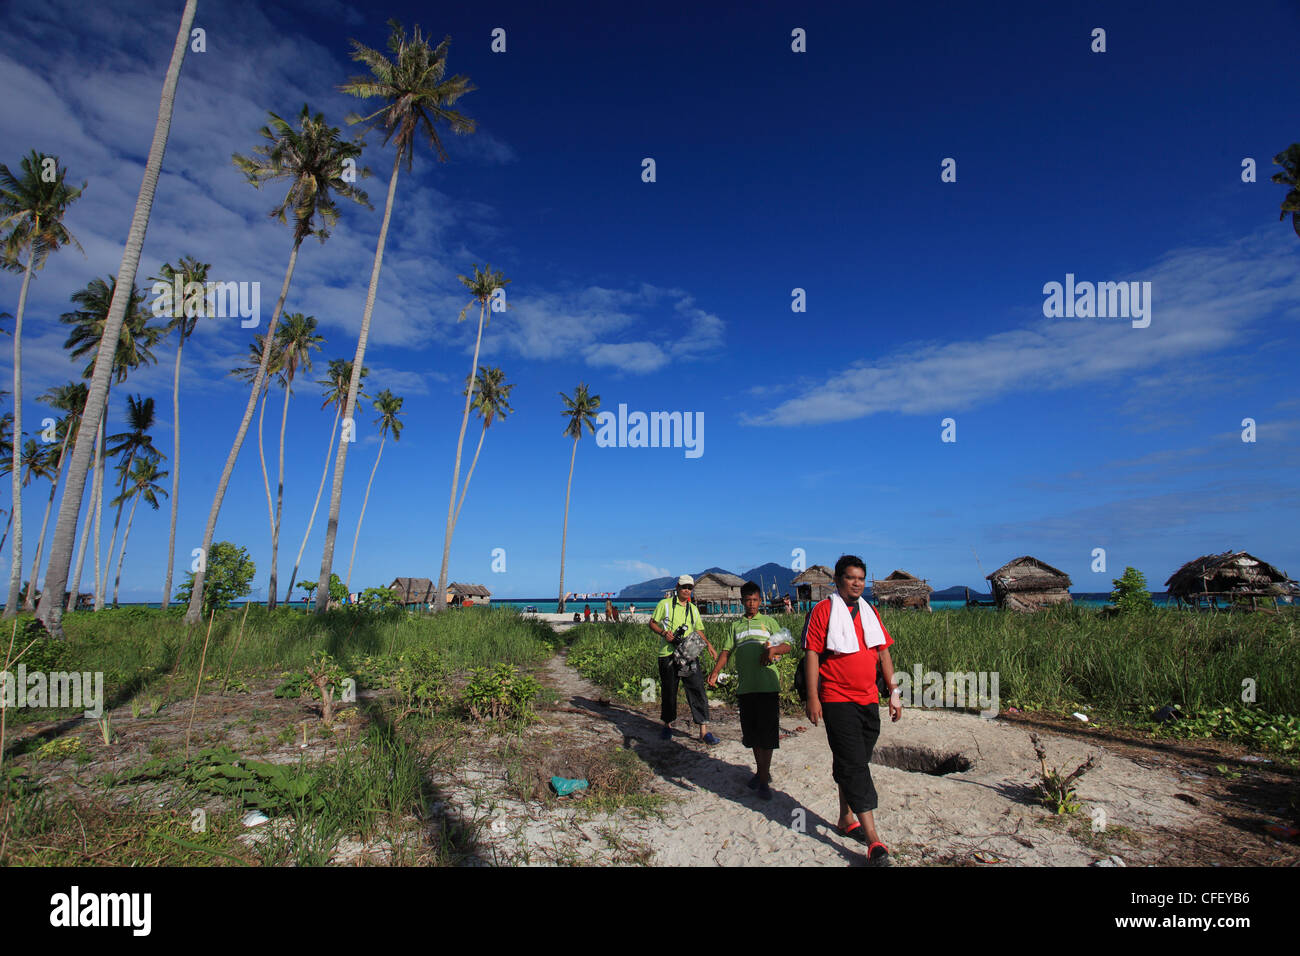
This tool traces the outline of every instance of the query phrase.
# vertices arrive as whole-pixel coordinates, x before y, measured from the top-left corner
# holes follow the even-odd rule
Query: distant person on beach
[[[592,614],[591,609],[589,605],[585,605],[583,612],[583,618],[584,622],[590,622]]]
[[[790,596],[786,595],[783,599],[783,613],[793,613],[793,608]]]
[[[814,726],[824,719],[828,740],[833,756],[833,778],[839,787],[839,832],[867,845],[868,863],[888,866],[888,852],[875,827],[872,811],[879,805],[868,764],[880,733],[879,694],[877,687],[878,666],[892,692],[888,704],[892,722],[901,719],[902,705],[888,648],[893,642],[874,608],[861,598],[865,585],[865,565],[860,558],[848,554],[837,561],[834,577],[837,590],[814,606],[805,623],[804,635],[808,717]]]
[[[788,643],[773,645],[769,641],[781,631],[780,625],[771,617],[760,613],[761,593],[758,585],[751,581],[744,583],[740,592],[745,615],[732,623],[721,654],[707,682],[710,687],[716,687],[720,673],[734,650],[738,680],[737,694],[743,746],[753,749],[757,771],[747,785],[766,801],[772,799],[770,765],[774,750],[779,748],[780,678],[775,661],[793,648]]]
[[[697,632],[712,656],[718,656],[704,634],[702,615],[692,601],[694,582],[690,575],[681,575],[677,580],[676,592],[658,603],[649,622],[650,629],[664,640],[658,658],[661,698],[662,740],[672,739],[672,724],[677,718],[677,692],[679,682],[684,686],[693,721],[700,726],[700,740],[711,745],[719,743],[719,739],[707,730],[709,712],[703,672],[697,659],[679,675],[674,655],[676,643]]]
[[[607,599],[605,608],[606,620],[615,622],[619,622],[619,614],[618,610],[613,604],[611,600]]]

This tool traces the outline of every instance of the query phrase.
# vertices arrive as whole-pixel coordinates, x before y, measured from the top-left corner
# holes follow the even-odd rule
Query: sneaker
[[[672,728],[668,726],[663,726],[660,736],[660,739],[666,741],[671,739],[672,735]]]
[[[712,732],[708,732],[701,740],[707,744],[712,745],[716,745],[720,743],[720,739],[715,736]]]

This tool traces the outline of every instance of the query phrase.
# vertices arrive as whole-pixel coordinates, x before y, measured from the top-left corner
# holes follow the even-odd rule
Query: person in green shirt
[[[722,653],[708,679],[708,685],[715,688],[720,673],[734,651],[738,680],[737,696],[742,732],[742,744],[754,751],[757,772],[747,785],[765,800],[772,799],[770,767],[773,751],[779,748],[779,702],[780,680],[775,660],[793,648],[789,641],[774,645],[769,642],[783,629],[774,619],[758,612],[761,602],[760,586],[751,581],[742,585],[741,594],[745,615],[732,623]]]
[[[694,632],[700,635],[712,656],[717,657],[716,652],[704,633],[703,622],[699,610],[692,602],[694,582],[690,574],[678,577],[676,593],[658,602],[649,622],[649,628],[663,639],[658,658],[661,695],[661,718],[664,724],[661,739],[668,740],[672,735],[672,725],[677,715],[677,691],[679,681],[684,686],[693,721],[699,725],[701,741],[711,745],[719,743],[719,739],[707,730],[709,712],[703,674],[697,659],[684,673],[679,675],[673,655],[676,642],[681,639],[675,633],[684,628],[683,636]]]

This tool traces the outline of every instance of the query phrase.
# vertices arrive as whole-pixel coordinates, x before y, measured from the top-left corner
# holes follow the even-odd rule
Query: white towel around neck
[[[859,648],[857,633],[847,604],[836,590],[830,594],[831,605],[825,645],[827,650],[838,653],[849,654],[857,652]],[[884,645],[886,641],[880,622],[868,603],[859,596],[858,605],[859,616],[863,624],[864,642],[868,648]]]

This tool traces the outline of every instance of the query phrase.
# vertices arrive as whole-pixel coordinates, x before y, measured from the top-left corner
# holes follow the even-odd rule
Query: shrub
[[[227,608],[232,600],[247,596],[251,591],[251,583],[255,575],[256,568],[246,549],[227,541],[214,543],[207,555],[202,612],[205,617],[211,614],[213,610]],[[183,603],[191,601],[195,572],[187,572],[187,579],[178,592],[175,599]]]
[[[532,704],[541,688],[539,682],[530,675],[521,673],[511,664],[500,663],[491,668],[471,668],[469,682],[464,690],[461,700],[462,706],[469,717],[476,720],[533,719]]]
[[[1112,579],[1115,589],[1110,593],[1111,600],[1122,613],[1154,609],[1154,605],[1143,574],[1138,569],[1128,566],[1120,579]]]

